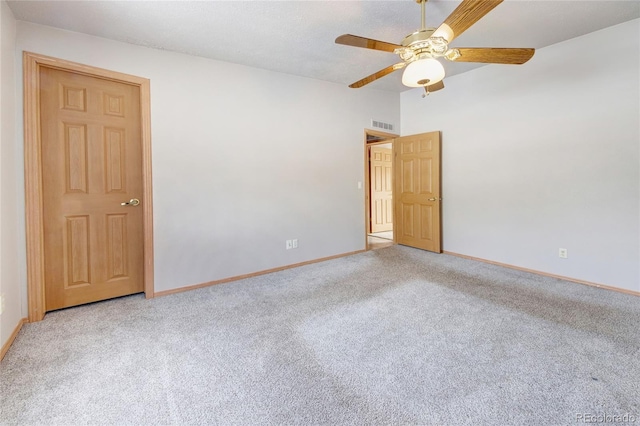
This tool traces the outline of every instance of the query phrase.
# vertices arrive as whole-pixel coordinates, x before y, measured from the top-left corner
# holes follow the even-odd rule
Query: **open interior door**
[[[392,149],[373,145],[370,149],[370,190],[371,194],[370,199],[370,232],[373,233],[389,231],[393,230],[392,164]]]
[[[441,157],[440,150],[441,144],[440,131],[396,138],[393,143],[395,162],[394,166],[395,182],[394,200],[395,210],[395,232],[397,243],[439,253],[441,252]]]

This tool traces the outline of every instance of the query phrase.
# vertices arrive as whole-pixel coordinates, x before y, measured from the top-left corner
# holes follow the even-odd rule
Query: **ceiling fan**
[[[403,61],[387,67],[350,85],[351,88],[359,88],[400,69],[405,69],[401,81],[407,87],[424,87],[426,94],[444,88],[443,80],[446,71],[437,59],[443,57],[449,61],[506,64],[524,64],[536,53],[534,48],[448,48],[451,42],[503,1],[504,0],[464,0],[437,29],[425,27],[425,7],[427,0],[415,0],[421,7],[422,15],[421,28],[405,37],[400,45],[348,34],[339,36],[334,42],[340,44],[394,53],[400,57]]]

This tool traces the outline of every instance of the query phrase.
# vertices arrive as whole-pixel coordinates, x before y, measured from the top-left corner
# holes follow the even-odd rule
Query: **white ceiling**
[[[357,80],[399,61],[394,54],[334,44],[335,37],[347,33],[395,43],[420,27],[420,6],[413,0],[370,1],[107,1],[28,1],[7,1],[16,19],[70,30],[134,44],[184,53],[348,85]],[[623,22],[640,17],[640,2],[636,0],[616,1],[599,0],[582,1],[506,0],[454,41],[451,47],[527,47],[540,48]],[[430,0],[427,5],[427,26],[436,27],[454,10],[460,1]],[[399,92],[408,89],[400,83],[401,71],[366,86],[372,88]],[[467,71],[481,65],[460,63],[444,63],[448,76]],[[599,56],[607,52],[593,52]]]

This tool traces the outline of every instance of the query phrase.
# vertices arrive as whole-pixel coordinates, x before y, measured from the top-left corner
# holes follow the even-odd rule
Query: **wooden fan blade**
[[[530,48],[455,48],[460,53],[460,57],[453,60],[456,62],[475,62],[484,63],[507,64],[525,64],[534,54],[536,49]]]
[[[443,81],[439,81],[439,82],[432,84],[434,85],[424,86],[425,95],[424,93],[422,96],[423,98],[433,92],[438,91],[442,89],[444,89],[444,85]]]
[[[335,43],[340,44],[357,47],[365,48],[382,51],[385,51],[393,53],[395,49],[403,47],[402,46],[394,44],[353,35],[349,34],[345,34],[336,38]]]
[[[427,86],[428,91],[429,93],[434,92],[445,88],[443,80],[432,85]]]
[[[398,69],[402,68],[406,65],[403,61],[402,63],[395,64],[385,68],[356,82],[348,86],[351,88],[359,88],[374,81],[387,75]]]
[[[463,0],[461,4],[457,7],[433,34],[435,37],[439,36],[445,38],[449,43],[459,36],[470,27],[503,1],[504,0]]]

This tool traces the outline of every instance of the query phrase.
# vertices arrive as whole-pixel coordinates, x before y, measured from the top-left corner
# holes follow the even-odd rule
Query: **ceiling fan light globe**
[[[422,87],[431,85],[441,81],[445,76],[445,70],[441,63],[435,59],[431,58],[427,58],[425,59],[420,59],[410,63],[403,72],[402,81],[403,84],[408,87]],[[425,79],[429,82],[425,84]]]

